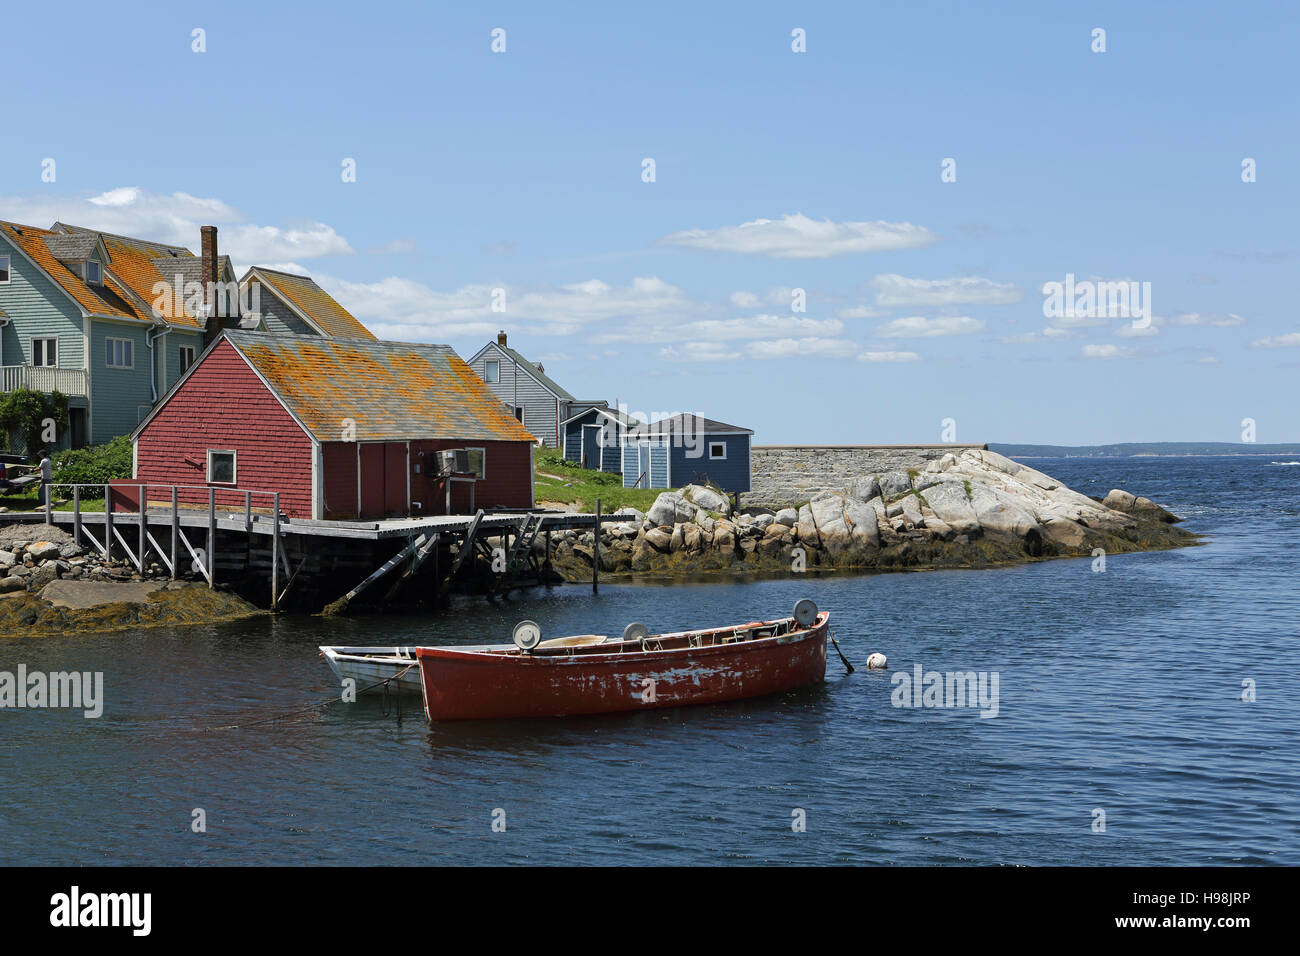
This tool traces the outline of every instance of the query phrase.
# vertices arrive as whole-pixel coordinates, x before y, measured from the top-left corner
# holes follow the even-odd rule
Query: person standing
[[[37,466],[32,466],[29,470],[33,472],[39,470],[41,477],[39,499],[39,505],[44,508],[48,501],[52,479],[52,464],[47,449],[41,449],[39,453],[40,460]]]

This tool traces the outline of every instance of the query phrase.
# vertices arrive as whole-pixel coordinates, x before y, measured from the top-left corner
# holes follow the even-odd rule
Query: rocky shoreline
[[[1150,500],[1116,489],[1101,501],[1073,491],[1049,476],[985,449],[969,448],[959,454],[947,453],[919,468],[855,476],[847,487],[820,490],[796,508],[750,505],[734,511],[726,495],[698,485],[662,494],[645,514],[629,508],[617,513],[627,519],[602,528],[599,556],[601,574],[668,576],[831,570],[877,571],[988,567],[1051,558],[1165,549],[1198,543],[1197,536],[1175,526],[1179,519]],[[566,531],[553,542],[552,566],[568,580],[590,580],[596,552],[594,532]]]
[[[230,592],[208,589],[205,584],[171,580],[165,569],[152,563],[143,575],[125,562],[104,560],[98,553],[78,546],[70,534],[50,525],[16,524],[0,528],[0,637],[108,631],[130,627],[175,626],[236,619],[264,612]]]

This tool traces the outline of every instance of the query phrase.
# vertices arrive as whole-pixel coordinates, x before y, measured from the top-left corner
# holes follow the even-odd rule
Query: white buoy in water
[[[887,667],[887,658],[885,654],[878,652],[874,652],[867,657],[866,665],[868,669],[883,669]]]

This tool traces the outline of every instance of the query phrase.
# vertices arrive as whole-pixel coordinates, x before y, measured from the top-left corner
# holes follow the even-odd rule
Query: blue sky
[[[580,397],[618,400],[646,413],[692,411],[756,429],[756,442],[939,442],[943,419],[955,419],[958,440],[1063,443],[1238,439],[1249,416],[1260,442],[1299,441],[1300,318],[1292,285],[1299,264],[1300,130],[1296,122],[1298,7],[1281,4],[970,4],[946,3],[654,5],[342,3],[321,0],[308,8],[226,1],[201,14],[175,3],[7,8],[0,43],[6,120],[0,157],[0,218],[46,226],[55,219],[198,247],[198,224],[214,222],[237,266],[274,265],[308,271],[381,337],[450,343],[466,357],[504,327],[512,343]],[[1139,331],[1128,318],[1046,319],[1043,284],[1076,280],[1150,282],[1153,321]],[[491,51],[493,28],[505,29],[505,53]],[[505,313],[492,312],[492,289],[505,289]],[[806,53],[792,52],[793,29],[806,31]],[[1242,182],[1243,159],[1256,160],[1256,182]],[[805,290],[806,312],[793,312],[791,289]],[[946,158],[956,160],[956,182],[940,181]],[[1106,52],[1092,52],[1094,28],[1105,29]],[[193,52],[193,30],[205,30],[206,53]],[[55,160],[55,182],[42,181],[43,159]],[[356,160],[356,182],[341,177],[344,159]],[[655,160],[655,182],[643,182],[644,159]]]

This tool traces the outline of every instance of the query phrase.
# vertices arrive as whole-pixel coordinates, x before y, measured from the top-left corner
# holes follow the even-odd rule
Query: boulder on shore
[[[668,573],[764,570],[790,572],[794,563],[809,570],[832,568],[884,570],[931,567],[984,567],[1043,557],[1087,555],[1096,547],[1114,553],[1194,544],[1195,536],[1170,526],[1179,519],[1152,501],[1115,489],[1102,502],[1073,491],[1051,477],[996,453],[972,448],[931,461],[921,471],[891,471],[853,476],[838,488],[814,490],[802,505],[774,510],[753,505],[734,510],[726,495],[698,484],[660,494],[639,523],[632,521],[605,528],[602,537],[623,550],[609,559],[619,571]],[[579,579],[591,573],[591,562],[567,539],[557,548],[556,565]]]

